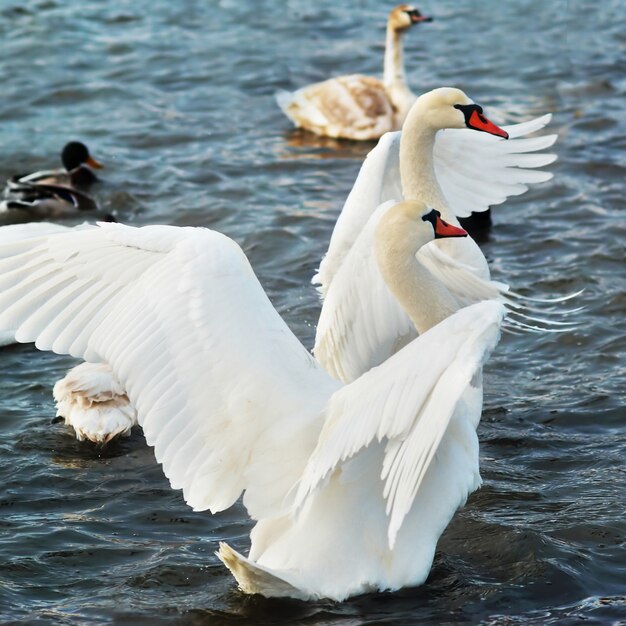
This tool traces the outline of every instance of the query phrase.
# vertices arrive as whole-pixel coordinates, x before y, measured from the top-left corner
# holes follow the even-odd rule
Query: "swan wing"
[[[399,154],[400,132],[391,132],[383,135],[376,146],[367,156],[361,167],[356,180],[344,204],[333,230],[328,250],[321,262],[317,273],[311,281],[320,285],[319,290],[324,295],[334,276],[365,225],[378,206],[389,200],[395,199],[399,201],[403,199],[399,171]]]
[[[376,209],[362,229],[334,276],[326,293],[317,326],[314,353],[317,359],[332,376],[345,382],[353,381],[366,371],[384,361],[406,343],[417,335],[414,325],[388,288],[380,272],[374,253],[374,234],[381,217],[394,205],[396,201],[389,201]]]
[[[88,228],[87,224],[80,225],[75,227],[70,227],[59,224],[48,222],[32,222],[28,223],[22,223],[6,225],[0,227],[0,244],[37,237],[69,232],[74,228],[79,229]]]
[[[263,507],[271,498],[282,499],[294,462],[299,472],[302,461],[297,437],[337,385],[299,343],[272,306],[241,249],[229,238],[207,229],[154,226],[136,228],[115,224],[100,224],[100,228],[8,243],[0,253],[0,331],[15,328],[17,341],[36,343],[37,348],[108,363],[137,411],[138,421],[173,487],[182,489],[185,500],[196,510],[229,508],[245,488],[256,506]]]
[[[0,227],[0,256],[1,254],[1,244],[4,244],[25,239],[69,232],[73,229],[85,229],[90,227],[95,228],[95,226],[85,223],[72,227],[62,225],[49,222],[31,222],[6,225]],[[15,343],[15,329],[0,331],[0,347]],[[11,248],[7,248],[8,253],[10,254]]]
[[[381,217],[396,203],[392,199],[378,207],[364,226],[336,272],[326,292],[317,326],[314,353],[317,359],[332,376],[344,382],[351,382],[368,370],[384,361],[417,336],[415,327],[387,286],[377,264],[374,251],[374,234]],[[452,294],[459,308],[485,300],[501,299],[508,290],[508,285],[476,275],[476,269],[454,258],[441,249],[443,241],[430,243],[421,247],[417,254],[418,261]]]
[[[385,362],[335,393],[327,406],[325,422],[316,447],[308,462],[295,494],[295,507],[300,508],[309,496],[323,487],[326,478],[340,470],[343,464],[374,442],[382,442],[386,445],[381,475],[389,518],[388,537],[391,547],[451,420],[461,402],[473,414],[465,416],[476,428],[480,415],[480,402],[463,403],[464,394],[472,395],[472,381],[479,377],[482,365],[497,342],[501,323],[505,312],[503,305],[494,301],[486,301],[464,308],[419,337]],[[454,479],[455,473],[450,471],[450,480]]]
[[[483,300],[500,299],[510,289],[507,284],[478,275],[475,267],[469,265],[447,253],[442,247],[446,244],[446,240],[433,242],[421,247],[416,256],[419,262],[429,270],[431,274],[443,284],[454,297],[460,307],[467,306]]]
[[[554,144],[557,138],[556,134],[533,137],[525,137],[547,126],[552,116],[548,114],[527,122],[504,127],[511,139],[505,140],[469,129],[448,129],[437,133],[434,150],[434,163],[437,179],[451,208],[458,217],[468,217],[471,212],[484,211],[490,206],[504,202],[509,196],[523,194],[528,188],[528,184],[543,182],[551,179],[553,174],[537,169],[556,161],[556,155],[541,152]],[[402,200],[399,158],[401,132],[391,132],[382,136],[377,145],[367,156],[335,225],[328,249],[313,280],[319,287],[320,293],[324,295],[343,260],[369,218],[378,206],[391,199]]]
[[[530,121],[503,127],[509,134],[508,140],[468,129],[445,129],[437,133],[434,149],[435,172],[446,199],[457,217],[467,217],[473,212],[486,211],[490,206],[503,203],[508,197],[526,193],[529,184],[539,183],[552,179],[552,173],[537,169],[556,161],[557,155],[541,152],[554,144],[557,138],[556,134],[531,137],[526,136],[541,129],[549,123],[552,115],[548,114]]]

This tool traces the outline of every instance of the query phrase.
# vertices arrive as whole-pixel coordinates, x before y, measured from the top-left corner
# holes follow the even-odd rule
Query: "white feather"
[[[448,129],[439,131],[436,136],[434,150],[434,161],[437,180],[450,207],[457,217],[467,217],[471,212],[483,211],[493,205],[503,203],[507,197],[524,193],[528,185],[549,180],[553,174],[528,168],[542,167],[557,159],[554,154],[533,154],[552,146],[558,136],[551,135],[529,138],[521,138],[544,127],[552,118],[548,114],[530,121],[505,127],[511,139],[507,140],[468,129]],[[401,131],[384,134],[377,145],[368,155],[337,220],[328,249],[313,280],[320,285],[321,294],[325,294],[343,260],[369,218],[378,206],[390,200],[403,200],[400,177],[399,152]]]

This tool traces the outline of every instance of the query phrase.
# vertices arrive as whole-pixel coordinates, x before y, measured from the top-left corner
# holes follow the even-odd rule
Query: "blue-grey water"
[[[75,441],[62,424],[53,424],[52,384],[74,363],[70,358],[40,353],[28,345],[0,350],[0,615],[4,623],[27,624],[387,624],[626,624],[626,532],[625,289],[626,9],[622,0],[482,0],[427,0],[417,6],[436,19],[406,35],[408,80],[416,93],[444,85],[462,87],[498,119],[519,120],[553,111],[552,130],[559,133],[554,179],[495,209],[493,234],[482,245],[495,275],[523,293],[545,296],[584,289],[580,329],[564,335],[505,335],[486,368],[485,409],[479,430],[484,487],[473,494],[442,537],[430,577],[423,587],[359,597],[344,603],[271,601],[243,596],[213,553],[221,538],[246,551],[250,524],[241,505],[218,515],[192,512],[167,482],[140,433],[102,449]],[[385,15],[391,6],[377,1],[125,0],[1,0],[0,5],[0,176],[55,165],[67,139],[81,138],[107,167],[95,192],[103,211],[132,224],[162,223],[211,226],[240,242],[276,306],[306,346],[311,346],[320,303],[308,281],[326,247],[337,214],[370,145],[320,140],[292,130],[272,99],[276,89],[297,87],[341,72],[381,73]]]

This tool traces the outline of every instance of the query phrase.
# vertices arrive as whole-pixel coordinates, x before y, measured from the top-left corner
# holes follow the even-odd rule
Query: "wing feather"
[[[556,134],[531,137],[525,136],[540,130],[548,124],[552,116],[548,114],[529,121],[504,127],[511,139],[506,140],[468,129],[446,129],[437,133],[434,149],[434,163],[436,175],[444,196],[457,217],[468,217],[470,213],[483,211],[493,205],[502,204],[508,197],[526,193],[528,186],[552,179],[552,173],[538,170],[557,159],[555,154],[538,153],[552,146],[558,138]],[[400,132],[391,132],[382,136],[377,145],[368,155],[363,163],[353,187],[342,209],[332,234],[328,250],[312,282],[319,284],[320,293],[324,296],[343,261],[369,218],[379,205],[391,200],[403,200],[400,177],[399,158]]]
[[[392,354],[399,343],[403,344],[416,336],[414,325],[389,290],[379,270],[374,253],[374,233],[381,218],[395,203],[391,201],[380,206],[368,220],[337,271],[326,295],[317,325],[315,344],[313,351],[319,361],[332,376],[345,382],[350,382],[372,367],[382,362]]]
[[[390,132],[383,135],[376,146],[367,156],[361,167],[352,189],[346,200],[335,225],[327,253],[322,260],[317,274],[313,278],[313,283],[320,283],[320,293],[324,294],[347,253],[372,214],[380,204],[390,199],[402,200],[402,194],[399,175],[399,152],[400,132]]]
[[[316,447],[308,462],[298,486],[294,503],[297,510],[303,506],[307,498],[323,486],[325,479],[345,462],[375,441],[386,442],[386,452],[381,473],[389,518],[388,541],[391,547],[450,421],[472,381],[498,340],[500,325],[505,312],[503,305],[494,301],[487,301],[462,309],[413,341],[394,356],[335,393],[327,406],[325,422]],[[480,414],[480,406],[473,404],[474,413],[465,417],[475,428]]]
[[[117,224],[104,224],[100,227],[0,245],[0,330],[16,329],[19,341],[36,341],[38,346],[90,360],[107,362],[138,412],[138,420],[172,484],[181,489],[192,508],[219,510],[231,505],[245,488],[252,515],[267,507],[276,510],[282,502],[270,502],[256,485],[257,478],[281,485],[290,478],[290,468],[279,463],[257,470],[269,451],[297,444],[303,426],[314,420],[337,385],[301,346],[271,305],[240,248],[226,237],[210,230],[153,226],[138,229]],[[293,471],[299,471],[306,459],[293,459]],[[271,495],[277,499],[283,495],[278,488]]]

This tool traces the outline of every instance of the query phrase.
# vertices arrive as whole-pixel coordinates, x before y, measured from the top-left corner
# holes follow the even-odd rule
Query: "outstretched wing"
[[[463,309],[422,335],[380,366],[371,370],[333,395],[327,408],[326,419],[315,450],[309,460],[296,492],[295,507],[301,507],[309,496],[324,488],[325,478],[374,442],[384,442],[385,452],[381,473],[389,518],[388,537],[391,546],[434,458],[441,441],[453,416],[465,421],[474,432],[480,416],[481,407],[472,388],[472,382],[479,374],[483,363],[498,340],[500,325],[506,309],[499,302],[487,301]],[[467,467],[454,468],[450,473],[451,480],[474,469],[470,458]]]
[[[555,134],[529,138],[525,136],[543,128],[552,119],[549,114],[530,121],[505,127],[511,139],[506,140],[468,129],[448,129],[437,133],[434,150],[435,173],[445,197],[457,217],[467,217],[471,212],[484,211],[490,206],[504,202],[508,196],[523,194],[530,184],[550,180],[552,173],[536,170],[556,160],[556,155],[541,152],[554,144],[557,138]],[[377,145],[367,156],[335,226],[328,249],[313,280],[320,285],[320,292],[324,294],[350,248],[371,215],[379,205],[392,199],[403,200],[400,178],[399,158],[400,132],[384,134]]]
[[[503,203],[510,196],[520,195],[528,191],[528,184],[544,182],[552,178],[552,173],[535,169],[549,164],[556,160],[556,155],[540,152],[555,144],[557,134],[528,138],[521,138],[541,129],[549,123],[552,115],[548,114],[527,122],[503,127],[509,134],[508,140],[467,129],[448,129],[437,132],[434,150],[435,173],[446,199],[457,217],[467,217],[473,212],[486,211],[490,206]]]
[[[102,224],[100,228],[5,244],[0,255],[0,330],[16,328],[16,339],[22,342],[34,341],[40,349],[108,363],[135,406],[147,440],[174,488],[182,488],[186,500],[195,510],[228,508],[246,488],[253,514],[273,498],[280,502],[292,478],[289,464],[303,465],[297,437],[337,386],[298,342],[270,303],[240,248],[230,238],[206,229],[153,226],[134,228],[117,224]]]
[[[91,226],[85,223],[74,227],[70,227],[58,224],[47,222],[32,222],[28,223],[24,223],[5,225],[0,227],[0,251],[2,244],[37,237],[69,232],[73,229],[80,229],[93,228],[96,226]],[[0,330],[0,347],[15,343],[15,329]]]

